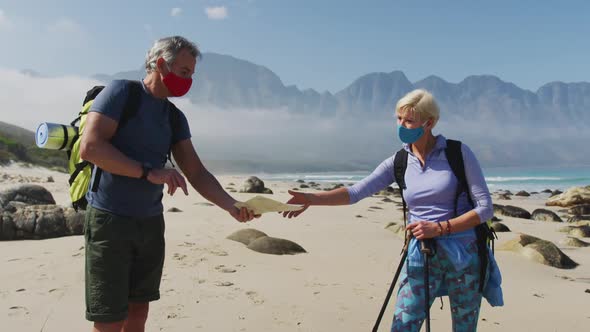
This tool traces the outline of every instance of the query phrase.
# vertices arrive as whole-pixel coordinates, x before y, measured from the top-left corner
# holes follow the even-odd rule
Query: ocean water
[[[590,185],[590,166],[580,166],[576,167],[548,167],[538,168],[532,167],[526,168],[516,167],[494,168],[486,168],[483,170],[490,192],[501,190],[509,190],[514,193],[521,190],[529,192],[539,192],[546,189],[563,191],[575,186],[585,186]],[[258,174],[257,176],[263,180],[293,181],[302,180],[306,182],[329,183],[342,183],[344,184],[355,183],[370,174],[370,172],[362,171],[356,172],[328,172],[324,173]]]

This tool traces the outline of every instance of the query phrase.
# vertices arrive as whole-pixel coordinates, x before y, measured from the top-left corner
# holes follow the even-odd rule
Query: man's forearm
[[[232,208],[236,201],[223,189],[221,185],[209,171],[205,170],[199,172],[188,180],[191,184],[204,198],[227,211]]]
[[[94,164],[105,171],[114,174],[130,177],[139,178],[142,173],[141,163],[130,158],[125,155],[108,142],[97,142],[95,143],[85,143],[86,146],[81,147],[81,158]]]

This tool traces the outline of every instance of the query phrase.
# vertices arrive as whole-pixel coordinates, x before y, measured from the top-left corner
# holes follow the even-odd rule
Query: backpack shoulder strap
[[[462,144],[460,141],[447,139],[447,146],[445,150],[445,154],[451,168],[454,174],[458,181],[457,196],[463,192],[467,193],[467,198],[472,207],[473,203],[469,190],[467,179],[466,179],[464,163],[462,152]]]
[[[457,214],[458,197],[463,192],[465,192],[470,205],[474,206],[471,196],[468,190],[468,185],[465,173],[464,163],[460,141],[452,140],[447,140],[447,148],[445,149],[445,153],[450,166],[458,181],[458,187],[455,202],[455,214]],[[495,233],[493,231],[486,222],[485,222],[475,227],[475,231],[477,240],[478,254],[480,261],[479,291],[483,292],[487,270],[488,260],[488,253],[487,251],[488,241],[491,242],[492,250],[493,251]]]
[[[139,81],[132,81],[127,81],[128,93],[127,99],[120,118],[119,123],[117,129],[121,128],[126,125],[126,123],[138,113],[142,86]]]
[[[394,161],[394,178],[400,189],[403,190],[407,188],[405,182],[405,174],[407,166],[408,152],[402,148],[396,153]]]
[[[408,152],[402,148],[396,154],[394,160],[394,178],[399,188],[402,201],[403,219],[404,225],[404,229],[406,228],[407,212],[407,205],[403,195],[403,191],[407,188],[405,182],[405,173],[407,168]],[[404,248],[406,244],[407,238],[408,237],[404,236]]]
[[[168,101],[169,105],[169,122],[173,133],[179,130],[180,122],[180,110],[176,107],[174,103]]]
[[[445,154],[452,170],[454,174],[457,178],[461,187],[466,186],[466,178],[464,170],[464,163],[461,148],[462,143],[460,141],[447,139],[447,146],[445,150]]]
[[[82,106],[86,105],[87,102],[91,100],[94,100],[99,93],[104,89],[104,86],[94,86],[92,89],[88,90],[86,96],[83,101]]]
[[[168,160],[173,167],[176,167],[172,161],[172,153],[171,151],[173,143],[174,138],[174,134],[179,131],[180,123],[180,110],[172,102],[168,101],[169,107],[169,111],[168,109],[169,115],[169,122],[171,130],[170,142],[168,151],[166,159]]]

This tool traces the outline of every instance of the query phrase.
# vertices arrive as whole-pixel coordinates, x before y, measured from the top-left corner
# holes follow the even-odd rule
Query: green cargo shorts
[[[88,206],[85,222],[85,276],[86,320],[98,322],[113,322],[126,320],[129,302],[148,302],[158,300],[160,296],[159,290],[165,254],[165,246],[164,233],[165,228],[163,215],[145,218],[122,217]]]

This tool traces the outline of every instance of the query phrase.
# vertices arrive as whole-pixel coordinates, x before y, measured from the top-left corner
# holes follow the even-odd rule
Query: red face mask
[[[184,95],[190,90],[192,83],[192,78],[184,78],[179,76],[175,74],[171,71],[163,77],[163,83],[167,88],[171,95],[175,97],[179,97]]]

